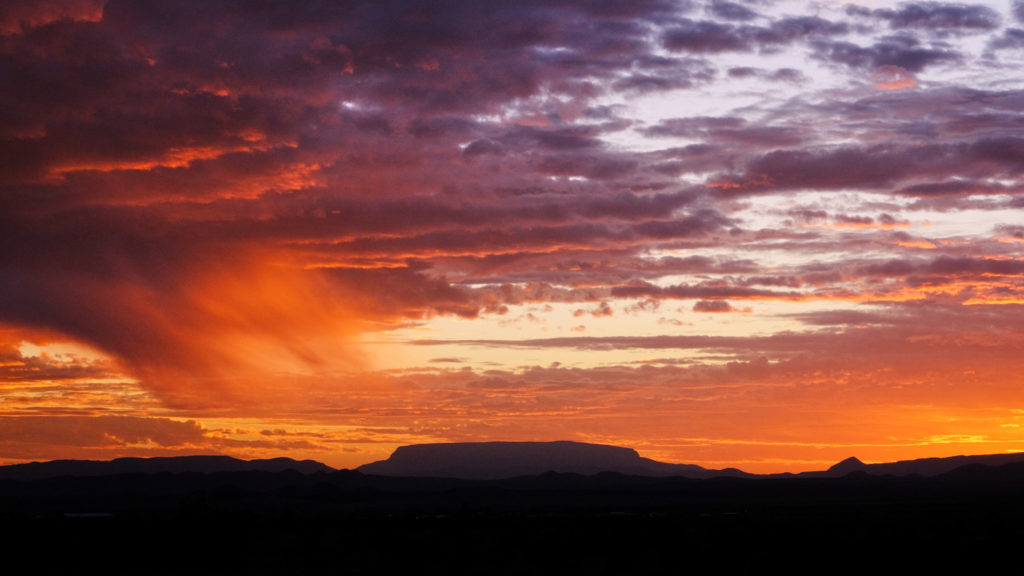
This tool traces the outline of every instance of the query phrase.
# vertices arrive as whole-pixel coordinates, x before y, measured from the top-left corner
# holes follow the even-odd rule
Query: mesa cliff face
[[[424,444],[399,447],[388,459],[368,464],[357,468],[361,473],[387,476],[442,477],[472,479],[494,479],[541,474],[549,471],[590,475],[606,472],[650,476],[686,476],[698,478],[720,475],[731,475],[732,471],[713,471],[694,465],[664,463],[641,457],[634,449],[613,446],[565,441],[549,442],[499,442]]]

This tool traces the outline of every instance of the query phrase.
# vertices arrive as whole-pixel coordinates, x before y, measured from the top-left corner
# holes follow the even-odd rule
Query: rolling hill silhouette
[[[755,475],[733,468],[714,470],[691,464],[666,463],[642,457],[632,448],[568,441],[548,442],[494,442],[419,444],[398,447],[388,459],[366,464],[355,469],[361,474],[375,476],[419,478],[449,478],[467,480],[492,480],[544,474],[550,472],[588,476],[606,473],[640,477],[706,479],[722,477],[758,478],[836,478],[855,473],[870,476],[908,476],[937,477],[966,466],[993,468],[1024,462],[1024,453],[1019,453],[928,458],[887,463],[866,464],[852,456],[822,471],[787,474]],[[0,479],[29,480],[62,477],[88,477],[124,474],[263,472],[293,471],[306,475],[319,472],[334,473],[335,469],[318,461],[283,458],[244,460],[226,456],[203,455],[193,456],[141,458],[120,458],[109,461],[77,460],[60,460],[0,466]]]
[[[961,467],[979,465],[987,467],[1000,467],[1005,465],[1024,461],[1024,453],[958,456],[939,458],[926,458],[885,463],[865,464],[853,456],[834,465],[825,471],[804,473],[799,476],[822,477],[831,477],[844,476],[851,473],[860,472],[873,476],[913,476],[933,477],[948,473]]]
[[[1018,546],[1024,514],[1024,454],[927,459],[868,465],[853,457],[817,473],[756,476],[653,461],[627,448],[570,442],[485,443],[402,446],[389,459],[352,470],[335,470],[317,462],[286,459],[244,461],[222,456],[46,462],[0,467],[0,534],[10,551],[46,561],[38,566],[43,573],[81,572],[81,563],[116,543],[126,553],[111,555],[113,565],[125,573],[235,573],[268,574],[339,571],[339,558],[355,573],[495,574],[642,573],[679,572],[681,556],[707,562],[697,568],[721,571],[723,559],[751,558],[749,565],[725,565],[755,574],[774,562],[791,569],[797,556],[818,572],[839,557],[852,572],[894,566],[902,571],[1005,569],[1005,564],[986,566],[985,559],[1001,559]],[[168,554],[168,543],[186,542],[190,543]],[[942,554],[919,554],[923,550],[943,550]]]
[[[0,466],[0,479],[31,480],[64,476],[83,477],[130,474],[182,473],[187,472],[204,473],[257,471],[262,472],[278,472],[293,470],[305,474],[335,471],[330,466],[311,460],[298,461],[290,458],[259,459],[248,461],[226,456],[208,455],[191,456],[140,458],[120,458],[109,461],[75,460],[60,460]]]

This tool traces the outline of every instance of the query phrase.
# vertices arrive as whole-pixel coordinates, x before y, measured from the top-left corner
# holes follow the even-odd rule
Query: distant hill
[[[109,461],[75,460],[60,460],[0,466],[0,479],[29,480],[67,476],[83,477],[122,474],[143,474],[197,472],[203,473],[260,471],[265,472],[277,472],[292,470],[306,474],[318,472],[334,472],[333,468],[312,460],[299,461],[288,458],[260,459],[248,461],[225,456],[193,456],[138,458],[120,458]]]
[[[996,467],[1019,462],[1024,462],[1024,453],[1010,453],[1006,454],[959,456],[940,458],[927,458],[886,463],[866,464],[854,457],[849,458],[831,467],[827,471],[803,473],[799,476],[844,476],[853,472],[861,472],[875,476],[887,475],[896,476],[920,475],[926,477],[938,476],[968,465],[980,465]]]
[[[548,442],[496,442],[420,444],[398,447],[388,459],[360,466],[357,471],[365,475],[416,478],[447,478],[465,480],[492,480],[539,475],[551,472],[591,476],[607,472],[640,477],[705,479],[723,477],[766,478],[839,478],[854,474],[902,477],[912,476],[937,477],[967,467],[965,474],[988,474],[996,471],[978,471],[978,467],[995,468],[1018,463],[1024,468],[1024,453],[928,458],[887,463],[866,464],[852,456],[823,471],[789,474],[753,475],[734,468],[714,470],[691,464],[666,463],[642,457],[632,448],[567,441]],[[285,458],[261,459],[248,461],[226,456],[193,456],[142,458],[120,458],[110,461],[64,460],[0,466],[0,480],[33,480],[63,477],[91,477],[125,474],[256,472],[281,472],[293,470],[301,474],[332,473],[336,470],[320,462]]]
[[[357,470],[365,474],[386,476],[437,477],[483,480],[535,475],[551,471],[587,475],[609,472],[639,476],[706,478],[722,476],[750,476],[738,469],[710,470],[696,465],[664,463],[642,457],[633,449],[614,446],[564,441],[548,442],[499,442],[422,444],[399,447],[388,459],[360,466]]]
[[[615,446],[563,441],[550,442],[498,442],[422,444],[399,447],[388,459],[360,466],[357,470],[370,475],[469,479],[484,480],[536,475],[551,471],[587,475],[610,472],[636,476],[666,477],[675,476],[700,479],[720,477],[842,477],[854,472],[874,476],[939,476],[966,465],[981,465],[993,467],[1024,461],[1024,453],[929,458],[886,463],[866,464],[854,457],[847,458],[824,471],[762,476],[747,473],[737,469],[710,470],[696,465],[665,463],[642,457],[633,449]]]
[[[850,457],[830,467],[826,472],[827,473],[834,476],[842,476],[854,472],[863,472],[868,469],[867,465],[855,457]]]
[[[6,548],[37,562],[37,571],[78,573],[85,562],[100,562],[105,573],[239,573],[337,572],[340,552],[355,551],[355,573],[473,574],[678,572],[683,565],[694,570],[720,570],[723,560],[737,571],[758,572],[775,562],[788,569],[820,570],[841,561],[850,571],[869,572],[883,566],[910,573],[938,569],[971,572],[1004,569],[1020,539],[1020,518],[1024,517],[1024,461],[994,466],[974,462],[936,476],[867,474],[872,466],[851,458],[816,477],[795,474],[749,478],[651,477],[652,471],[702,469],[653,462],[626,448],[570,443],[490,443],[481,445],[405,447],[380,466],[394,466],[437,454],[489,457],[517,455],[533,468],[572,468],[584,472],[621,466],[645,474],[552,472],[490,480],[385,476],[350,470],[326,471],[322,464],[283,459],[247,462],[221,457],[122,459],[109,462],[58,461],[0,468],[0,533]],[[475,461],[480,468],[504,475],[511,461]],[[167,542],[188,541],[168,555]],[[691,558],[710,559],[708,565],[692,564]],[[314,474],[296,472],[308,463]]]

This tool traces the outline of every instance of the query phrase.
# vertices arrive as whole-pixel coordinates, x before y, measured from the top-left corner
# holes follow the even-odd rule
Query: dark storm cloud
[[[716,213],[700,213],[687,217],[668,220],[649,220],[636,222],[626,226],[610,223],[596,222],[532,227],[508,226],[498,229],[469,230],[465,229],[448,229],[420,234],[411,234],[398,237],[369,237],[335,243],[333,248],[343,254],[384,255],[388,254],[419,255],[440,252],[451,254],[502,252],[510,250],[540,249],[550,245],[585,247],[622,246],[644,243],[653,240],[669,240],[702,236],[727,226],[729,221]]]
[[[840,22],[834,22],[815,16],[781,18],[773,22],[766,28],[757,29],[754,33],[754,37],[761,43],[770,45],[777,44],[785,44],[809,37],[832,37],[847,34],[850,30],[847,24]]]
[[[1009,194],[1020,193],[1019,189],[988,181],[962,180],[948,180],[948,181],[917,184],[897,190],[896,193],[912,196],[929,197],[960,196],[982,194]]]
[[[612,86],[615,90],[634,94],[688,88],[705,84],[713,80],[717,74],[717,68],[706,59],[690,57],[684,58],[659,58],[646,58],[638,61],[634,71],[615,81]]]
[[[613,296],[632,298],[641,297],[667,299],[712,299],[716,300],[725,298],[738,299],[758,299],[799,300],[805,298],[802,293],[790,291],[779,291],[758,289],[741,286],[732,286],[719,283],[710,283],[703,285],[677,285],[661,287],[648,283],[636,283],[626,286],[620,286],[612,288]]]
[[[490,139],[478,139],[468,144],[463,150],[463,155],[468,158],[484,155],[503,155],[505,152],[505,148],[500,142]]]
[[[736,189],[745,190],[839,189],[856,187],[883,189],[900,182],[921,178],[932,180],[937,177],[954,176],[961,178],[975,178],[999,176],[1014,178],[1024,169],[1024,139],[1008,136],[945,144],[925,144],[905,147],[886,145],[863,147],[846,147],[817,151],[799,149],[777,150],[752,160],[742,177],[726,176],[714,184],[726,192]],[[921,183],[925,188],[913,189],[912,184],[902,190],[911,194],[916,189],[921,195],[937,191],[932,184]]]
[[[945,86],[927,90],[904,90],[877,92],[865,97],[848,100],[833,100],[819,104],[806,104],[823,117],[843,117],[849,135],[865,142],[900,141],[908,139],[928,141],[945,141],[951,145],[1004,137],[1018,137],[1024,121],[1021,111],[1024,99],[1019,91]],[[924,108],[932,112],[928,117],[922,117],[921,112]]]
[[[594,286],[613,286],[640,279],[656,279],[667,275],[680,274],[694,275],[751,274],[759,269],[754,261],[743,259],[719,259],[702,256],[677,257],[669,256],[653,259],[633,255],[628,248],[617,247],[606,250],[589,248],[575,251],[567,249],[555,254],[544,252],[523,252],[477,257],[452,257],[450,263],[466,272],[459,280],[464,286],[482,283],[507,284],[536,283],[547,282],[579,289]],[[610,292],[611,288],[602,288],[602,294]],[[781,285],[795,286],[789,282]]]
[[[884,66],[897,66],[911,72],[919,72],[932,65],[957,61],[961,56],[957,51],[944,49],[923,47],[914,37],[897,35],[884,38],[866,47],[849,42],[820,39],[812,41],[814,57],[854,68],[875,69]]]
[[[1024,275],[1024,262],[1016,260],[990,259],[966,257],[941,256],[930,260],[924,259],[895,259],[883,261],[852,264],[850,270],[854,275],[897,278],[908,278],[914,282],[951,283],[965,278],[1000,277],[1018,277]]]
[[[507,145],[532,149],[537,148],[550,151],[574,151],[602,147],[602,142],[595,136],[597,131],[592,128],[562,128],[540,129],[529,127],[521,127],[506,134],[502,139]]]
[[[388,269],[340,269],[328,271],[327,275],[336,282],[350,286],[375,286],[376,293],[357,293],[358,305],[380,319],[405,317],[421,318],[440,313],[466,317],[476,317],[483,306],[468,290],[454,286],[442,278],[431,278],[423,275],[414,267]]]
[[[938,2],[913,2],[901,4],[897,9],[884,8],[872,10],[856,6],[847,6],[847,13],[856,16],[868,16],[886,21],[893,29],[921,29],[937,31],[983,32],[993,30],[1000,26],[1000,18],[997,12],[990,7],[979,4],[945,3]]]
[[[817,17],[788,17],[773,21],[768,26],[739,25],[725,24],[712,21],[698,21],[687,19],[681,19],[662,33],[661,44],[670,51],[712,54],[724,52],[748,52],[757,49],[770,51],[797,41],[809,38],[841,36],[849,32],[848,26],[840,22],[833,22]]]
[[[1000,175],[1011,176],[1016,176],[1024,172],[1024,138],[1018,137],[981,138],[971,145],[970,150],[975,159],[1003,168]]]
[[[743,5],[728,1],[716,0],[709,5],[706,9],[708,13],[721,19],[746,21],[754,19],[758,17],[757,13]]]
[[[743,179],[735,183],[741,188],[764,189],[839,189],[849,187],[877,188],[887,186],[917,172],[930,172],[948,164],[953,158],[955,151],[933,145],[908,150],[882,146],[867,148],[844,148],[828,151],[814,152],[800,149],[775,151],[754,160],[748,168]]]
[[[708,21],[700,21],[684,20],[662,34],[662,43],[668,50],[701,53],[713,53],[731,51],[749,51],[752,47],[749,39],[737,31],[735,26]]]
[[[14,91],[7,91],[5,127],[14,135],[35,133],[47,122],[47,156],[85,163],[99,159],[109,162],[124,154],[123,161],[151,160],[157,153],[199,140],[211,147],[220,143],[188,130],[211,130],[220,137],[237,138],[247,132],[294,139],[298,134],[278,132],[312,110],[301,108],[305,102],[324,106],[339,81],[349,84],[351,99],[370,98],[408,108],[491,109],[499,102],[534,94],[543,84],[558,90],[580,88],[563,82],[605,77],[630,68],[635,57],[643,55],[645,30],[634,19],[666,7],[656,3],[640,3],[614,11],[594,3],[540,4],[497,10],[478,4],[443,3],[426,12],[411,6],[346,3],[313,9],[310,4],[265,3],[255,7],[236,3],[142,2],[114,1],[105,5],[102,22],[55,21],[13,38],[6,52],[8,78]],[[384,134],[394,129],[382,115],[370,113],[354,119],[355,128]],[[521,50],[550,43],[580,56],[547,57]],[[500,55],[506,63],[499,69],[474,63],[481,54]],[[481,32],[480,21],[496,24]],[[470,66],[472,83],[461,75]],[[167,124],[182,114],[194,115]],[[359,83],[344,79],[361,76]],[[549,81],[557,77],[561,87]]]
[[[752,67],[743,66],[730,68],[726,74],[731,78],[743,79],[752,78],[761,78],[773,81],[792,82],[798,82],[804,79],[804,74],[795,69],[789,68],[783,68],[772,71],[764,70]]]
[[[695,202],[696,194],[686,191],[640,195],[626,191],[608,194],[593,194],[580,197],[565,195],[546,195],[539,198],[523,197],[500,200],[481,198],[474,204],[457,198],[448,201],[435,196],[413,196],[381,199],[340,197],[324,192],[306,191],[282,196],[276,200],[266,199],[251,204],[277,203],[278,219],[263,223],[224,224],[222,229],[241,236],[256,235],[261,231],[271,236],[312,238],[342,234],[413,233],[434,230],[467,232],[475,228],[486,228],[493,232],[511,223],[509,227],[527,224],[569,224],[578,219],[597,220],[638,221],[669,216],[673,211],[687,206]],[[708,212],[695,215],[687,221],[692,229],[706,228],[713,223],[723,224],[722,216]],[[289,218],[284,215],[293,210],[294,217]]]
[[[762,75],[762,71],[752,67],[733,67],[728,70],[728,76],[731,78],[744,78],[757,77]]]
[[[762,146],[772,148],[795,145],[801,142],[803,135],[797,130],[791,128],[749,123],[746,119],[738,117],[692,117],[665,120],[657,125],[643,129],[644,134],[657,137],[672,137],[695,138],[716,143],[742,143],[752,148]]]
[[[941,257],[931,262],[925,269],[928,273],[946,276],[950,275],[981,274],[1015,276],[1024,275],[1024,262],[1015,260],[1001,260],[989,259]]]

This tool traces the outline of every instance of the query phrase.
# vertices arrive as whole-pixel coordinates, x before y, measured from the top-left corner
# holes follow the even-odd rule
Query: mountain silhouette
[[[0,532],[8,549],[38,560],[41,572],[78,572],[114,543],[123,551],[102,558],[105,573],[158,573],[314,573],[339,571],[339,551],[353,551],[354,573],[492,574],[635,573],[679,572],[680,567],[710,571],[749,555],[750,563],[727,566],[754,573],[775,561],[791,570],[796,545],[808,571],[834,565],[838,557],[850,571],[868,571],[884,565],[901,571],[998,569],[1019,542],[1020,518],[1024,516],[1024,460],[995,467],[975,462],[936,476],[868,475],[872,466],[850,458],[831,468],[830,476],[686,478],[648,475],[659,471],[703,469],[646,460],[627,448],[562,442],[408,446],[370,469],[408,465],[426,457],[429,465],[452,464],[439,456],[461,455],[454,463],[505,475],[514,455],[531,471],[541,467],[584,470],[620,466],[646,474],[549,472],[491,480],[387,476],[343,470],[323,472],[325,465],[284,459],[246,462],[224,457],[121,459],[110,462],[66,461],[0,467]],[[11,479],[11,470],[48,476],[35,479]],[[185,537],[190,544],[167,554],[167,545]],[[909,547],[907,563],[892,560]],[[684,555],[710,562],[695,567]],[[252,468],[286,466],[276,473]],[[315,474],[295,470],[307,463]],[[241,466],[245,470],[200,472]]]
[[[248,461],[226,456],[202,455],[192,456],[140,458],[120,458],[109,461],[75,460],[60,460],[0,466],[0,479],[29,480],[67,476],[83,477],[122,474],[144,474],[198,472],[203,473],[259,471],[264,472],[277,472],[292,470],[305,474],[320,472],[334,472],[333,468],[312,460],[299,461],[289,458],[260,459]]]
[[[981,465],[987,467],[999,467],[1013,463],[1024,462],[1024,453],[999,454],[925,458],[884,463],[866,464],[854,457],[848,458],[832,466],[827,471],[802,473],[798,476],[809,477],[832,477],[843,476],[855,472],[860,472],[873,476],[912,476],[933,477],[945,474],[965,466]]]
[[[769,478],[810,478],[841,477],[856,473],[872,476],[908,476],[937,477],[966,466],[999,467],[1020,462],[1024,467],[1024,453],[927,458],[886,463],[866,464],[855,457],[848,458],[823,471],[762,475],[750,474],[734,468],[714,470],[691,464],[666,463],[642,457],[632,448],[567,441],[548,442],[498,442],[423,444],[398,447],[388,459],[362,465],[355,470],[365,475],[417,478],[447,478],[467,480],[490,480],[539,475],[549,472],[590,476],[602,473],[652,477],[679,477],[697,479],[724,477]],[[247,461],[227,456],[204,455],[194,456],[139,458],[120,458],[109,461],[77,460],[60,460],[0,466],[0,479],[29,480],[63,477],[89,477],[128,474],[254,472],[282,472],[291,470],[306,475],[319,472],[336,473],[336,469],[316,461],[285,458],[261,459]]]
[[[868,466],[855,457],[850,457],[828,468],[827,472],[836,475],[845,475],[854,472],[866,471],[867,467]]]
[[[608,472],[640,476],[681,476],[693,478],[707,478],[719,476],[748,476],[737,469],[709,470],[696,465],[664,463],[642,457],[633,449],[615,446],[565,441],[548,442],[501,442],[422,444],[399,447],[388,459],[360,466],[357,470],[365,474],[386,476],[441,477],[480,480],[536,475],[551,472],[591,475]]]

